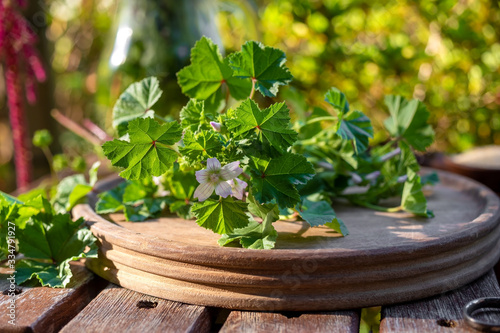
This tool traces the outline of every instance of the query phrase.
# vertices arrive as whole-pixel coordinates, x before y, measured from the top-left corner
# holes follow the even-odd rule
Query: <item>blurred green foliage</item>
[[[400,94],[408,98],[415,97],[425,102],[432,114],[431,121],[436,129],[437,141],[433,149],[451,151],[462,151],[473,146],[493,143],[500,144],[500,41],[499,36],[500,14],[499,1],[416,1],[404,0],[390,1],[338,0],[316,1],[292,0],[272,1],[260,1],[259,10],[261,39],[265,44],[280,48],[287,53],[289,67],[295,78],[293,84],[298,90],[306,93],[308,105],[318,105],[329,87],[335,86],[345,92],[353,106],[367,113],[373,120],[375,126],[381,129],[381,122],[387,115],[382,102],[384,94]],[[232,31],[242,28],[237,26],[223,36],[229,49],[238,49],[241,41]]]
[[[417,1],[404,0],[392,1],[336,0],[316,1],[294,0],[258,0],[258,10],[260,38],[263,43],[283,49],[287,54],[289,67],[295,78],[293,85],[297,90],[306,94],[307,105],[320,105],[329,86],[335,86],[345,92],[352,105],[372,117],[374,125],[380,129],[387,112],[383,105],[383,95],[398,94],[423,100],[431,111],[431,121],[436,128],[437,140],[433,150],[461,151],[473,146],[500,142],[500,41],[499,36],[500,12],[499,3],[495,1]],[[97,71],[100,53],[111,39],[107,34],[111,26],[116,2],[112,0],[52,0],[50,8],[51,19],[46,36],[55,44],[52,65],[55,76],[57,106],[76,120],[91,116],[99,123],[104,123],[105,115],[96,114],[93,98],[97,88]],[[239,49],[248,29],[248,21],[221,12],[218,21],[224,43],[228,51]]]

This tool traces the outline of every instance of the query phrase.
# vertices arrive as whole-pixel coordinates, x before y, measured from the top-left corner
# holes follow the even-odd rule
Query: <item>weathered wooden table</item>
[[[9,324],[9,295],[0,294],[0,332],[96,332],[197,332],[359,332],[360,309],[330,312],[282,313],[233,311],[178,303],[145,295],[113,285],[89,272],[80,262],[73,267],[75,274],[69,289],[54,289],[38,287],[21,287],[16,300],[16,325]],[[477,332],[467,326],[463,319],[462,310],[466,303],[478,297],[500,297],[500,290],[494,271],[490,272],[472,283],[457,290],[415,302],[383,307],[380,332]],[[8,289],[7,275],[0,275],[0,291]],[[484,313],[482,319],[498,320],[497,313]]]

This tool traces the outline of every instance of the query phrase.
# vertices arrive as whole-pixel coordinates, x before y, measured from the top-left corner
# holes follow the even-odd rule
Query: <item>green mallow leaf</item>
[[[23,204],[23,202],[12,196],[8,194],[1,191],[0,192],[0,198],[1,200],[6,202],[10,204]]]
[[[402,196],[401,207],[406,211],[414,214],[418,216],[427,217],[434,217],[433,212],[427,209],[427,202],[422,190],[421,180],[417,173],[410,168],[407,168],[407,174],[408,178],[404,185]]]
[[[191,213],[192,197],[196,188],[199,184],[196,179],[194,171],[185,171],[178,169],[177,170],[174,165],[174,172],[170,172],[166,174],[164,184],[166,190],[170,192],[170,194],[167,198],[170,211],[185,219],[189,219],[193,217]]]
[[[186,158],[191,162],[194,163],[210,158],[215,157],[217,153],[221,152],[223,146],[220,140],[218,133],[213,131],[203,131],[199,133],[195,134],[189,130],[186,130],[183,138],[183,142],[184,146],[179,147],[179,152]]]
[[[435,172],[429,172],[431,173],[427,173],[421,176],[421,182],[422,186],[429,185],[435,185],[439,183],[440,182],[439,175]]]
[[[270,213],[272,218],[276,220],[279,218],[280,212],[278,205],[273,203],[269,204],[262,204],[258,202],[255,198],[251,192],[247,198],[248,205],[248,209],[250,213],[262,219],[268,218]]]
[[[246,137],[256,133],[260,141],[273,147],[280,152],[284,151],[296,141],[298,135],[291,127],[289,111],[285,103],[277,103],[272,105],[264,110],[260,110],[257,104],[252,99],[247,99],[235,110],[230,113],[227,122],[227,127],[229,131],[233,132],[235,137],[241,136]]]
[[[56,194],[53,199],[52,202],[57,213],[65,213],[70,211],[75,205],[84,201],[86,197],[86,195],[92,191],[93,187],[97,181],[97,173],[100,166],[100,162],[95,162],[89,170],[89,182],[86,181],[84,175],[80,174],[69,176],[65,178],[58,184]]]
[[[85,184],[79,184],[74,187],[74,188],[69,197],[69,199],[68,203],[66,207],[66,211],[70,212],[72,208],[77,204],[81,202],[85,199],[86,195],[92,191],[93,187],[93,186]]]
[[[124,209],[123,200],[123,196],[125,189],[129,183],[124,181],[114,188],[110,190],[103,192],[98,195],[99,199],[96,204],[95,209],[98,214],[108,214],[117,212]]]
[[[57,187],[56,193],[51,201],[54,208],[57,213],[65,213],[71,208],[70,199],[72,192],[76,189],[76,192],[81,193],[79,192],[85,193],[76,188],[81,185],[83,189],[88,188],[88,184],[83,174],[77,174],[70,176],[66,177],[60,181]],[[76,194],[75,194],[71,201],[74,203]]]
[[[140,222],[144,221],[149,218],[159,216],[160,214],[166,206],[166,202],[167,202],[165,198],[144,198],[139,205],[129,204],[125,204],[123,209],[125,217],[127,221],[136,222]]]
[[[344,93],[343,93],[338,89],[334,87],[332,87],[325,95],[325,101],[335,108],[336,110],[341,112],[341,114],[346,114],[349,110],[349,104],[346,97]]]
[[[312,226],[312,227],[324,225],[338,232],[344,236],[349,235],[348,229],[340,218],[338,218],[330,203],[326,201],[318,201],[316,202],[305,199],[300,206],[298,210],[302,218]]]
[[[300,196],[295,185],[304,184],[314,176],[314,169],[304,156],[290,153],[286,153],[278,158],[269,159],[252,156],[249,163],[252,180],[251,188],[256,199],[261,203],[267,203],[276,200],[280,208],[293,207],[300,201]]]
[[[246,214],[248,204],[240,201],[236,201],[231,197],[218,200],[209,199],[205,201],[195,203],[192,207],[192,212],[197,219],[197,224],[218,234],[227,234],[232,233],[235,228],[241,228],[247,226],[249,222],[249,218]]]
[[[10,203],[5,200],[0,200],[0,256],[3,261],[9,253],[8,242],[8,237],[9,227],[14,227],[14,222],[19,216],[18,212],[21,204],[14,203]]]
[[[152,176],[159,176],[166,172],[177,158],[177,153],[170,147],[181,139],[182,131],[181,126],[175,121],[166,123],[161,125],[156,121],[152,119],[143,119],[139,118],[130,122],[128,126],[128,132],[130,136],[130,141],[115,140],[106,142],[103,146],[103,152],[113,165],[125,168],[119,175],[130,180],[135,180],[145,178]]]
[[[251,193],[247,198],[249,212],[261,218],[263,222],[251,221],[247,227],[235,229],[232,233],[223,235],[218,241],[219,245],[223,246],[239,239],[240,244],[245,248],[256,249],[270,249],[274,248],[277,237],[277,232],[272,224],[279,219],[279,207],[275,204],[259,204]]]
[[[218,240],[218,243],[221,247],[227,245],[239,239],[240,244],[245,248],[254,249],[271,249],[275,247],[275,243],[278,235],[272,224],[266,221],[261,223],[252,220],[247,227],[235,229],[233,233],[225,234]]]
[[[39,283],[43,286],[58,288],[63,288],[70,282],[72,275],[71,269],[65,265],[57,266],[49,263],[45,263],[34,260],[24,259],[16,263],[16,283],[21,284],[32,279],[37,279]]]
[[[196,188],[199,184],[196,179],[194,171],[188,171],[176,170],[176,171],[166,176],[165,187],[170,193],[174,198],[185,201],[190,201],[193,195]]]
[[[381,172],[384,177],[389,183],[393,185],[397,184],[398,177],[403,176],[407,174],[407,170],[410,169],[415,172],[419,172],[420,168],[415,156],[408,144],[402,141],[398,142],[398,147],[402,150],[398,157],[393,158],[387,161],[382,165]],[[401,183],[396,186],[400,187]]]
[[[90,186],[94,186],[97,182],[98,178],[98,170],[101,164],[100,161],[96,161],[91,167],[89,171],[89,184]]]
[[[233,71],[228,64],[222,57],[216,44],[206,37],[202,37],[191,50],[191,65],[187,66],[177,73],[178,81],[183,93],[192,98],[200,100],[206,100],[211,105],[217,106],[220,100],[224,97],[222,93],[222,87],[225,83],[231,95],[236,99],[243,99],[249,95],[251,88],[251,82],[248,80],[243,80],[233,77]]]
[[[249,41],[243,45],[241,51],[233,53],[229,57],[229,63],[234,72],[234,76],[241,78],[249,78],[255,81],[255,88],[265,96],[271,97],[275,97],[278,92],[279,86],[288,84],[293,78],[287,67],[285,66],[286,56],[284,52],[278,49],[265,46],[259,42]]]
[[[156,217],[162,212],[166,205],[166,198],[154,198],[156,190],[152,190],[152,186],[136,181],[128,181],[122,183],[113,189],[99,194],[99,199],[96,205],[96,212],[100,214],[108,214],[123,211],[127,221],[140,222],[152,217]]]
[[[158,190],[158,186],[155,184],[151,178],[142,179],[137,181],[129,181],[125,183],[129,184],[125,187],[122,201],[125,203],[135,203],[146,198],[153,198]]]
[[[373,138],[373,128],[370,119],[361,112],[359,111],[351,111],[342,117],[340,121],[339,127],[336,133],[343,139],[348,140],[352,140],[354,144],[355,149],[357,153],[362,153],[368,148],[368,144],[369,138]]]
[[[31,217],[25,226],[23,231],[17,235],[19,242],[19,251],[25,255],[26,259],[21,261],[16,267],[18,273],[16,276],[16,283],[20,284],[32,278],[37,278],[43,286],[47,285],[53,287],[64,287],[70,281],[72,274],[69,265],[69,261],[77,260],[85,257],[97,257],[97,248],[95,244],[95,238],[90,230],[82,227],[84,220],[80,219],[76,221],[72,221],[69,214],[62,214],[54,215],[41,213]],[[39,262],[32,259],[42,259],[49,262]],[[89,251],[85,252],[88,247]]]
[[[205,110],[205,101],[202,100],[190,99],[186,106],[184,106],[180,112],[181,125],[183,129],[189,130],[194,133],[201,129],[211,129],[209,122],[215,119],[216,112]]]
[[[430,114],[425,105],[421,102],[415,99],[409,101],[400,96],[389,95],[385,97],[385,103],[389,109],[391,116],[384,121],[384,124],[386,128],[393,137],[397,137],[404,138],[411,146],[420,151],[424,151],[434,140],[434,131],[431,126],[427,122]]]
[[[154,113],[151,109],[161,96],[162,92],[160,88],[158,79],[154,77],[149,77],[141,81],[130,85],[120,96],[113,109],[113,128],[126,128],[126,124],[130,121],[139,117],[146,117],[151,118]],[[120,136],[124,134],[123,131],[119,131]]]

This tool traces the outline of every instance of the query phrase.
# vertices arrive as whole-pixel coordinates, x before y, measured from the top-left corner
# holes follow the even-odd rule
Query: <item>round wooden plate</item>
[[[345,204],[337,204],[333,207],[346,224],[350,232],[346,238],[325,227],[310,228],[306,223],[299,221],[281,221],[274,223],[279,235],[275,250],[255,250],[217,246],[219,236],[198,226],[195,222],[172,217],[161,218],[139,223],[125,222],[121,213],[109,216],[113,223],[96,214],[90,205],[78,205],[73,211],[74,217],[84,217],[99,241],[100,250],[99,258],[87,260],[88,267],[97,274],[123,287],[155,296],[186,303],[235,309],[277,311],[333,310],[390,304],[422,298],[457,288],[476,279],[493,267],[500,257],[500,200],[492,191],[480,184],[464,177],[445,172],[438,172],[442,183],[433,188],[427,202],[437,217],[431,219],[417,218],[405,213],[381,213]],[[99,184],[101,189],[110,188],[117,183],[116,179]]]

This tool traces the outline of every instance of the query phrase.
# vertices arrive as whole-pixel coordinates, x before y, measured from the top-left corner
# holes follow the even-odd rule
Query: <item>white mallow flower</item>
[[[233,196],[242,201],[245,190],[248,184],[244,181],[241,180],[237,178],[230,180],[227,182],[230,184]]]
[[[239,161],[232,162],[222,167],[217,158],[209,158],[207,161],[207,168],[196,172],[196,179],[200,184],[195,191],[194,196],[196,198],[200,201],[204,201],[210,197],[214,190],[217,195],[225,198],[233,194],[231,184],[236,184],[233,180],[236,178],[239,185],[237,177],[244,171],[239,166]],[[238,195],[242,192],[239,192],[235,195],[238,199]],[[236,189],[240,187],[235,187]]]

